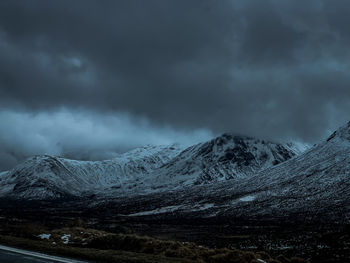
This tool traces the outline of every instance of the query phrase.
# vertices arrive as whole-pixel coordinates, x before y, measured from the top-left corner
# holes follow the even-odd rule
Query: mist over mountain
[[[348,52],[349,32],[347,25],[350,4],[346,1],[313,0],[302,4],[292,1],[221,1],[217,3],[210,1],[132,1],[107,1],[102,4],[97,1],[62,1],[51,3],[38,0],[33,3],[6,1],[0,2],[0,170],[7,170],[34,154],[62,155],[67,158],[92,160],[112,158],[115,154],[148,144],[157,145],[186,142],[188,146],[214,137],[226,132],[281,142],[296,141],[313,145],[348,120],[349,102]]]

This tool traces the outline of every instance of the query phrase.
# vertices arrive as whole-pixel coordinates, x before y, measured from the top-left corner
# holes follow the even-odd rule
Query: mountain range
[[[207,142],[197,144],[184,149],[178,145],[162,146],[147,146],[122,154],[115,159],[102,161],[80,161],[45,155],[32,157],[8,171],[0,174],[0,197],[21,200],[61,200],[69,198],[91,200],[87,206],[98,207],[107,203],[112,204],[113,212],[119,215],[133,217],[155,216],[165,218],[175,216],[209,218],[217,217],[280,218],[286,217],[304,220],[323,219],[338,222],[350,222],[350,195],[348,191],[350,184],[350,122],[336,131],[326,140],[309,148],[298,146],[292,143],[284,144],[248,137],[224,134]]]

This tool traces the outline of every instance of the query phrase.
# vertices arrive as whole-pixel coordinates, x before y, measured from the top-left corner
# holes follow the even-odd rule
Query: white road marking
[[[0,250],[2,250],[16,253],[20,254],[34,257],[44,259],[50,260],[62,263],[87,263],[84,261],[75,260],[71,259],[67,259],[55,256],[48,255],[36,252],[29,251],[6,246],[0,245]]]

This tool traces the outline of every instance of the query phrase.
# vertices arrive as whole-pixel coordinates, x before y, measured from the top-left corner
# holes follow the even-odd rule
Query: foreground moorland
[[[295,257],[288,258],[282,254],[272,258],[268,253],[261,251],[256,252],[225,248],[211,248],[191,242],[169,240],[134,234],[131,229],[119,225],[118,228],[114,228],[114,233],[101,230],[82,227],[84,224],[82,220],[78,219],[66,223],[67,227],[57,228],[53,228],[53,224],[45,225],[17,219],[15,220],[6,220],[2,217],[2,226],[0,234],[0,244],[6,245],[57,255],[80,259],[90,260],[94,262],[186,262],[193,262],[210,263],[229,262],[256,263],[260,262],[283,263],[300,263],[308,261]]]
[[[75,217],[68,217],[52,220],[48,217],[43,216],[44,220],[35,221],[21,218],[1,219],[0,244],[7,245],[59,255],[102,262],[280,262],[284,263],[295,262],[349,262],[350,246],[350,228],[342,226],[301,226],[253,225],[207,224],[165,224],[165,222],[142,222],[138,220],[112,219],[103,221],[96,218],[73,219]]]

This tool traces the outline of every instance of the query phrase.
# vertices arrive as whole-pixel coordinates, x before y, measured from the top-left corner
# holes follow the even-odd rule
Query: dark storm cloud
[[[230,131],[281,140],[294,139],[315,142],[348,119],[350,95],[349,59],[348,46],[350,42],[349,15],[350,5],[349,1],[313,0],[303,2],[290,0],[184,1],[42,1],[0,1],[0,102],[3,109],[39,112],[53,111],[58,107],[86,111],[112,114],[122,112],[148,119],[154,125],[168,125],[176,129],[204,128],[215,133]]]

